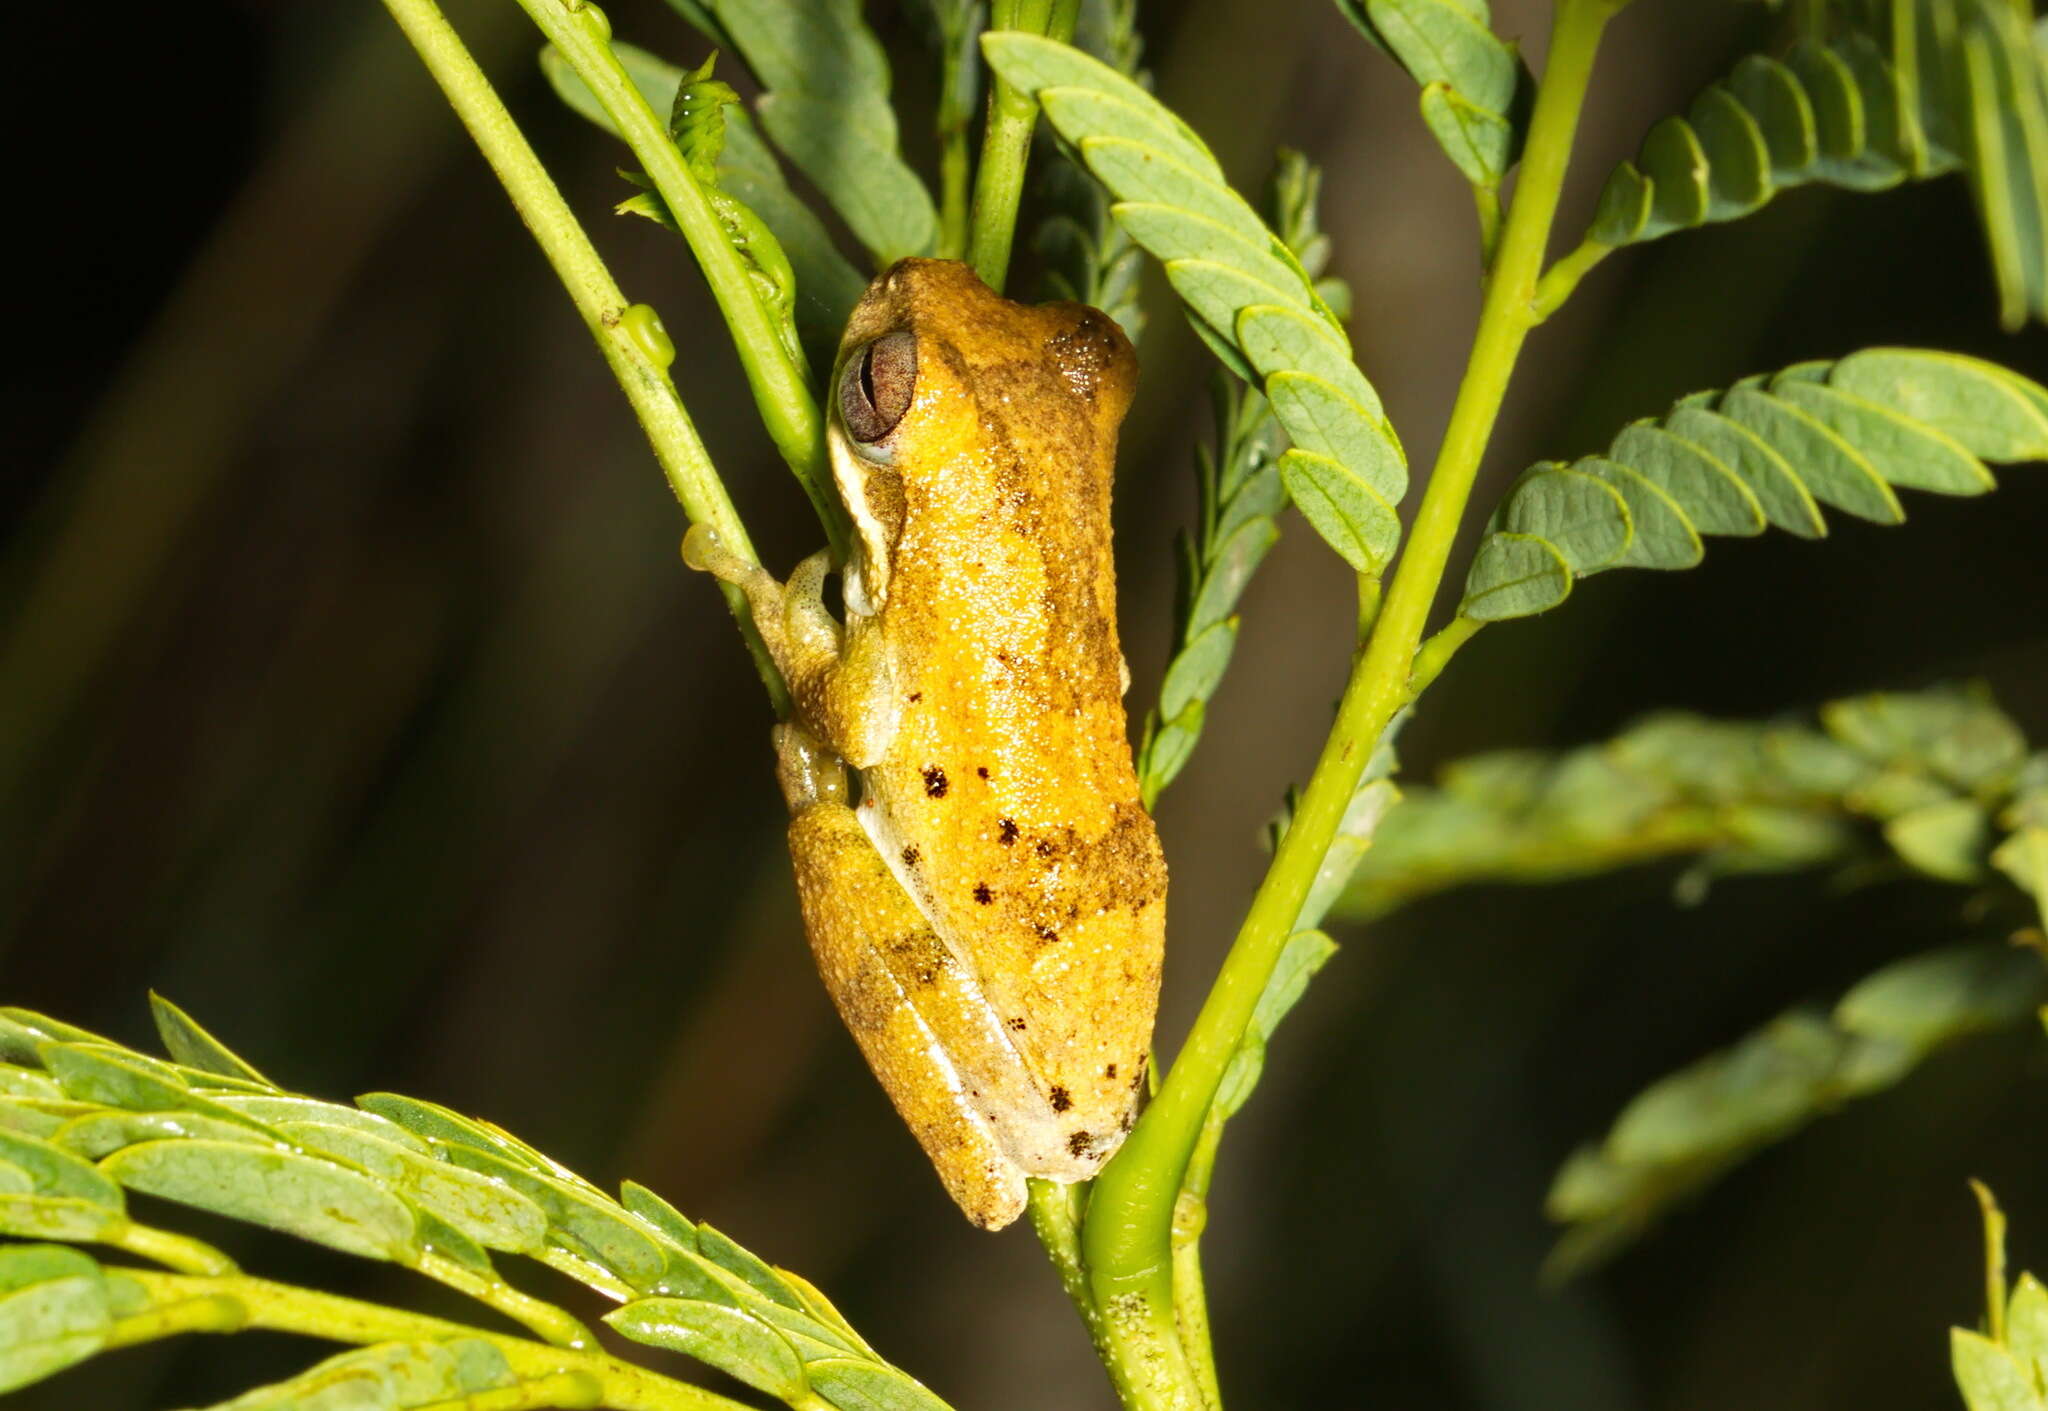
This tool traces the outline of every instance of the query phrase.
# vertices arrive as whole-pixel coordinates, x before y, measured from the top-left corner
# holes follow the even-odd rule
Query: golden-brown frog
[[[1071,1183],[1092,1176],[1131,1128],[1141,1094],[1163,953],[1165,869],[1154,826],[1141,804],[1127,737],[1109,529],[1115,438],[1135,386],[1135,355],[1112,319],[1076,303],[1024,307],[992,293],[964,264],[911,259],[880,275],[852,313],[835,373],[829,439],[836,486],[855,523],[858,543],[845,570],[843,629],[819,601],[827,559],[807,559],[784,587],[693,530],[685,555],[740,586],[796,701],[795,724],[778,729],[779,773],[793,813],[789,836],[808,935],[827,987],[873,1069],[971,1220],[997,1229],[1023,1210],[1026,1175]],[[850,807],[840,759],[861,772],[861,802]]]

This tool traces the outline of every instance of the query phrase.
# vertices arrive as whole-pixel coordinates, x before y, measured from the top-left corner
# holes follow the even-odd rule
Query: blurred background
[[[840,1029],[807,960],[788,879],[762,696],[716,594],[678,563],[679,515],[620,395],[504,199],[380,7],[363,0],[27,8],[14,17],[15,346],[0,405],[0,970],[5,999],[150,1047],[145,990],[165,991],[284,1084],[329,1097],[392,1088],[490,1117],[605,1185],[629,1175],[826,1289],[876,1346],[961,1408],[1109,1408],[1103,1376],[1028,1232],[979,1235],[955,1214]],[[2048,1268],[2048,1090],[2038,1035],[1978,1041],[1745,1167],[1608,1270],[1560,1293],[1541,1290],[1542,1194],[1555,1165],[1650,1080],[1897,956],[1971,934],[1957,890],[1906,881],[1840,895],[1812,876],[1730,882],[1693,911],[1671,902],[1671,868],[1561,888],[1449,894],[1353,934],[1278,1041],[1264,1087],[1225,1147],[1207,1247],[1226,1392],[1240,1405],[1592,1411],[1950,1406],[1945,1330],[1982,1306],[1972,1175],[1990,1180],[2013,1215],[2015,1265]],[[1981,678],[2038,742],[2048,739],[2048,468],[2018,467],[1988,503],[1911,496],[1903,529],[1836,519],[1830,542],[1720,540],[1690,575],[1604,574],[1552,616],[1482,635],[1401,743],[1412,775],[1479,748],[1585,742],[1660,704],[1752,717],[1862,690]],[[1881,340],[1969,350],[2048,377],[2048,337],[2002,337],[1967,195],[1954,179],[1871,198],[1799,191],[1742,224],[1679,236],[1610,262],[1534,345],[1488,470],[1495,488],[1533,458],[1578,456],[1683,392]],[[1324,221],[1356,300],[1353,336],[1416,460],[1425,465],[1445,420],[1479,300],[1468,194],[1420,127],[1412,84],[1324,5],[1191,0],[1143,9],[1156,85],[1252,187],[1282,141],[1326,165]],[[1175,881],[1164,1042],[1183,1032],[1264,865],[1259,828],[1310,764],[1342,681],[1351,606],[1344,568],[1293,520],[1244,605],[1245,633],[1199,754],[1159,810]],[[770,565],[786,569],[819,535],[751,414],[729,347],[679,242],[648,223],[611,219],[621,153],[544,91],[531,27],[507,0],[449,6],[635,297],[659,307],[680,348],[676,378]],[[1170,632],[1172,536],[1193,510],[1191,451],[1208,426],[1201,359],[1157,297],[1118,492],[1124,632],[1140,703],[1154,695]],[[1642,0],[1614,27],[1564,223],[1575,231],[1610,165],[1766,31],[1763,7]],[[305,1364],[315,1351],[264,1335],[118,1353],[7,1403],[120,1411],[206,1403]],[[409,1276],[242,1233],[221,1236],[258,1271],[441,1309]],[[932,70],[895,7],[878,7],[914,144],[924,142]],[[659,0],[619,0],[616,33],[691,64],[705,47]],[[1498,23],[1541,64],[1545,3],[1496,0]]]

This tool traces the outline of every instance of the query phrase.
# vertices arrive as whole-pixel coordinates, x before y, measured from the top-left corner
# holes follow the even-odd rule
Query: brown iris
[[[850,437],[859,443],[873,443],[888,435],[907,413],[914,395],[917,370],[917,345],[914,333],[899,329],[869,343],[847,364],[840,387],[840,404],[843,424]]]

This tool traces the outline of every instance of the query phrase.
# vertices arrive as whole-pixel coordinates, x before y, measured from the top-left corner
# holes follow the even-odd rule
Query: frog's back
[[[1165,868],[1154,825],[1142,806],[1128,740],[1110,539],[1110,492],[1117,429],[1132,392],[1136,359],[1111,319],[1077,304],[1020,307],[991,293],[960,266],[912,261],[892,272],[902,286],[896,306],[863,312],[909,320],[917,339],[919,399],[934,398],[934,414],[913,453],[897,459],[901,525],[885,594],[893,681],[900,713],[886,758],[865,772],[864,822],[937,930],[970,966],[1041,1087],[1046,1120],[1013,1135],[1026,1170],[1069,1180],[1092,1173],[1130,1126],[1143,1085],[1163,951]],[[848,341],[873,336],[857,313]]]

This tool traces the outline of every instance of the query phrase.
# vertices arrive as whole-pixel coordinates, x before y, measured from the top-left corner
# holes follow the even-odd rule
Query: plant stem
[[[974,192],[970,263],[989,287],[1001,293],[1007,276],[1030,144],[1039,108],[1032,93],[1015,88],[997,75],[992,85],[982,151]],[[1078,15],[1079,0],[994,0],[990,28],[1045,35],[1064,42],[1071,40]]]
[[[597,7],[584,0],[517,0],[594,95],[643,166],[698,261],[731,334],[766,430],[807,494],[825,530],[835,561],[843,560],[850,543],[850,528],[832,484],[825,444],[823,419],[804,367],[791,355],[741,258],[664,125],[630,79],[611,47],[609,22]]]
[[[134,1223],[126,1223],[105,1238],[108,1245],[182,1273],[198,1275],[228,1274],[237,1271],[234,1262],[221,1252],[198,1240],[169,1231]]]
[[[627,320],[629,305],[584,230],[483,73],[433,0],[384,0],[495,173],[579,311],[629,401],[676,496],[690,521],[711,524],[732,551],[753,559],[751,541],[668,374],[661,352],[645,335],[646,320]],[[788,692],[755,630],[743,596],[735,589],[720,585],[778,715],[787,714]]]
[[[1613,247],[1596,242],[1589,237],[1576,249],[1556,262],[1545,274],[1539,284],[1533,301],[1538,320],[1546,320],[1566,302],[1587,274],[1613,252]]]
[[[1482,267],[1491,269],[1497,254],[1502,226],[1502,204],[1498,188],[1474,185],[1473,190],[1481,242]]]
[[[1172,1245],[1172,1261],[1175,1323],[1182,1348],[1206,1406],[1215,1411],[1221,1411],[1222,1403],[1200,1256],[1200,1238],[1207,1224],[1209,1171],[1206,1166],[1198,1175],[1192,1168],[1187,1182],[1176,1201]],[[1220,1128],[1221,1123],[1213,1120],[1209,1125]],[[1200,1162],[1200,1143],[1195,1161]]]
[[[1550,59],[1535,107],[1519,188],[1506,222],[1472,350],[1447,433],[1372,638],[1356,663],[1321,757],[1222,970],[1153,1105],[1094,1184],[1082,1243],[1095,1303],[1105,1313],[1115,1363],[1146,1395],[1126,1405],[1163,1409],[1199,1405],[1199,1395],[1175,1335],[1171,1267],[1174,1208],[1188,1165],[1227,1065],[1237,1048],[1385,726],[1410,697],[1415,654],[1520,351],[1536,320],[1532,304],[1600,38],[1615,6],[1608,0],[1559,0],[1554,17]]]
[[[1100,1319],[1089,1294],[1089,1289],[1078,1238],[1081,1221],[1079,1199],[1085,1187],[1033,1178],[1028,1181],[1029,1209],[1034,1231],[1060,1277],[1062,1286],[1098,1344]]]
[[[1460,615],[1423,643],[1416,654],[1411,674],[1410,697],[1419,697],[1437,678],[1453,656],[1485,626],[1485,622]]]
[[[978,84],[977,6],[965,6],[947,13],[965,25],[960,32],[941,30],[941,84],[935,124],[940,146],[940,232],[936,253],[942,259],[961,260],[967,254],[969,235],[969,201],[971,177],[971,121],[974,92]]]
[[[514,1373],[527,1383],[554,1380],[590,1399],[562,1399],[551,1404],[607,1407],[617,1411],[747,1411],[741,1404],[598,1352],[553,1347],[461,1324],[248,1276],[196,1277],[123,1269],[120,1276],[141,1284],[150,1295],[150,1310],[115,1322],[109,1338],[110,1345],[128,1345],[189,1332],[232,1333],[256,1327],[355,1345],[473,1338],[490,1342],[502,1352]]]

